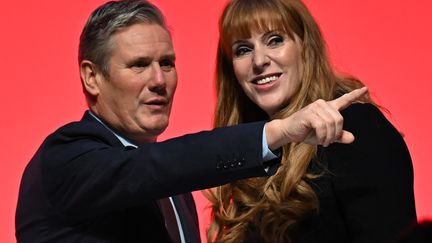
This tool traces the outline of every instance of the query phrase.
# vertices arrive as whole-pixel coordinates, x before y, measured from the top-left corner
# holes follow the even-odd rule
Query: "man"
[[[352,142],[352,134],[342,130],[341,118],[328,115],[327,109],[337,110],[347,105],[364,93],[365,89],[351,93],[327,104],[326,109],[309,109],[299,112],[284,120],[248,124],[185,136],[157,143],[156,138],[167,127],[177,79],[173,46],[162,15],[156,7],[145,1],[120,1],[107,3],[94,11],[85,26],[80,39],[79,57],[81,78],[89,109],[84,115],[81,121],[68,124],[48,136],[26,168],[22,179],[16,215],[16,235],[19,242],[199,242],[198,224],[193,200],[189,191],[207,188],[243,178],[272,175],[277,168],[279,161],[271,152],[286,143],[304,141],[309,143],[326,145],[332,142]]]

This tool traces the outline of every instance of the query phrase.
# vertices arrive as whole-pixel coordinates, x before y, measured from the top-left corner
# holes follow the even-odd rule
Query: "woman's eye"
[[[284,42],[284,38],[281,36],[278,35],[275,35],[271,36],[268,40],[268,45],[271,46],[277,46]]]
[[[240,57],[244,55],[245,55],[251,51],[252,50],[248,47],[244,46],[239,46],[241,47],[237,47],[234,52],[234,56],[236,57]]]

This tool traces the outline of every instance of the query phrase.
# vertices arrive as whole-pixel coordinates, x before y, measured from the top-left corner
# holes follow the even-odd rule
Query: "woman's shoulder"
[[[353,119],[360,120],[364,120],[367,118],[375,117],[378,118],[382,118],[383,114],[377,106],[373,104],[369,103],[353,103],[345,109],[341,111],[342,116],[343,115],[344,119],[349,119],[347,120]]]
[[[355,138],[354,142],[350,144],[333,144],[326,150],[329,155],[334,158],[340,158],[347,161],[354,160],[363,161],[360,163],[364,165],[368,164],[372,166],[373,164],[388,165],[394,163],[395,160],[410,161],[409,151],[401,134],[386,117],[377,106],[367,103],[356,103],[351,105],[341,112],[344,118],[344,130],[351,132]]]
[[[354,133],[371,133],[374,131],[378,131],[382,132],[385,131],[398,134],[400,133],[397,130],[386,117],[380,109],[376,105],[368,103],[354,103],[341,112],[344,119],[344,129]]]

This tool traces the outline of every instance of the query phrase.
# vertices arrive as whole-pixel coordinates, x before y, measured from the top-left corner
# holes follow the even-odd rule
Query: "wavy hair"
[[[234,73],[232,62],[232,43],[238,39],[249,38],[253,32],[265,32],[277,29],[282,30],[293,39],[296,35],[301,45],[301,61],[303,66],[300,84],[294,95],[290,99],[288,104],[270,118],[284,118],[299,110],[318,99],[331,100],[364,85],[356,78],[339,75],[331,66],[327,53],[325,43],[318,25],[305,5],[299,0],[232,0],[226,5],[219,21],[219,38],[217,54],[216,79],[217,100],[214,127],[222,127],[247,122],[269,119],[268,115],[248,98],[240,86]],[[212,215],[213,221],[207,233],[207,241],[212,242],[242,242],[250,229],[257,229],[266,242],[289,242],[290,231],[303,219],[309,214],[317,212],[319,208],[318,198],[308,182],[319,176],[308,172],[309,163],[316,157],[317,146],[300,143],[292,143],[283,147],[282,163],[276,174],[267,178],[256,178],[241,180],[210,190],[205,193],[212,204]],[[359,101],[373,103],[368,94]]]

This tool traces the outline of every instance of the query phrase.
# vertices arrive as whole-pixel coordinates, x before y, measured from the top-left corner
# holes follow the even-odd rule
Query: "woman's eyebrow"
[[[232,43],[232,46],[236,46],[241,44],[245,44],[248,43],[248,39],[239,39],[235,41]]]

